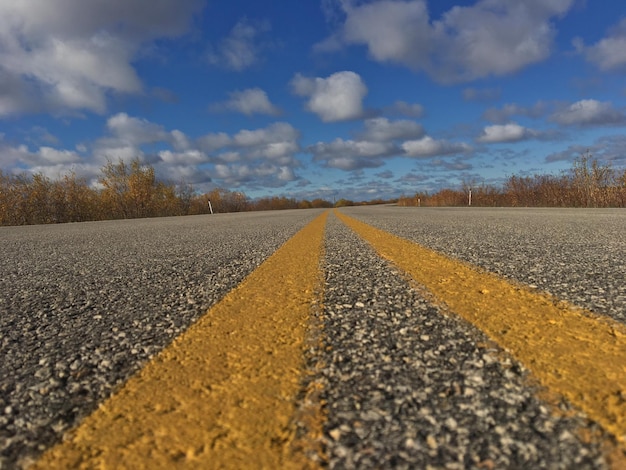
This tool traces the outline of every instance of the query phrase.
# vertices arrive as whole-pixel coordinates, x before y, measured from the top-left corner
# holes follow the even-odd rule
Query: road
[[[211,467],[271,468],[273,461],[284,467],[385,468],[618,468],[623,464],[625,375],[622,365],[613,373],[605,353],[595,361],[595,370],[611,370],[611,386],[619,389],[609,417],[575,397],[587,392],[584,374],[571,400],[566,389],[544,377],[537,361],[488,330],[454,311],[451,298],[436,298],[437,287],[416,280],[400,263],[363,239],[332,213],[321,223],[320,209],[30,227],[0,227],[1,252],[0,345],[0,468],[50,467],[79,449],[77,460],[66,460],[87,469],[97,464],[137,469],[136,455],[151,469],[159,453],[158,466]],[[546,292],[605,318],[619,357],[626,311],[626,213],[618,210],[436,209],[378,206],[342,209],[340,213],[496,274],[533,292]],[[93,452],[92,462],[83,456],[100,444],[89,441],[78,424],[113,434],[105,416],[130,416],[128,423],[148,422],[156,415],[173,415],[171,408],[183,408],[189,387],[183,373],[172,393],[146,386],[161,377],[168,360],[175,369],[193,356],[227,357],[225,368],[210,360],[199,403],[214,399],[221,411],[213,418],[188,412],[179,426],[151,424],[149,429]],[[281,366],[286,371],[271,380],[298,385],[272,394],[293,410],[289,419],[258,397],[259,371]],[[282,356],[298,358],[295,364],[263,361],[248,349],[241,353],[247,362],[235,358],[238,341],[259,343],[273,331],[290,331],[262,350],[274,360]],[[262,421],[282,430],[255,432],[271,436],[267,461],[251,442],[255,429],[256,406],[271,412]],[[155,450],[176,427],[206,427],[208,435],[192,434],[179,450]],[[308,263],[319,267],[317,281],[298,270]],[[282,320],[305,306],[305,316],[290,326]],[[175,404],[157,404],[154,395],[177,395]],[[553,368],[559,376],[570,367],[556,358]],[[251,329],[249,334],[230,323],[236,317]],[[130,411],[117,411],[115,401],[134,404]],[[192,344],[210,343],[217,349],[201,352]],[[261,320],[263,309],[270,311],[266,331]],[[69,445],[51,448],[65,435]],[[232,456],[218,465],[215,456],[219,454]],[[305,226],[309,235],[291,238]],[[253,381],[250,389],[241,384],[244,376]],[[211,440],[190,448],[192,439]],[[222,370],[220,377],[208,379],[213,370]],[[230,338],[220,346],[219,336]]]

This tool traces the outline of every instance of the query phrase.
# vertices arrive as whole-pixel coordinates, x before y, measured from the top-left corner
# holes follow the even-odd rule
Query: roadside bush
[[[397,203],[403,206],[466,206],[469,202],[469,187],[472,191],[472,206],[487,207],[493,206],[522,207],[626,207],[626,170],[615,170],[609,165],[602,165],[587,153],[574,161],[570,171],[558,176],[548,175],[519,176],[515,175],[508,177],[501,188],[490,185],[471,185],[464,183],[464,188],[458,190],[450,189],[443,189],[431,195],[427,193],[416,193],[413,197],[402,196]]]
[[[214,212],[232,212],[333,207],[332,203],[323,199],[305,200],[276,196],[251,200],[242,192],[217,187],[206,194],[197,194],[192,185],[182,182],[179,186],[158,181],[153,167],[134,159],[130,163],[109,161],[101,170],[98,188],[91,187],[86,180],[71,172],[57,180],[52,180],[41,173],[33,174],[9,175],[0,171],[0,225],[46,224],[95,220],[203,214],[210,213],[209,200]],[[522,207],[626,207],[626,169],[617,170],[608,165],[602,165],[588,153],[574,161],[571,170],[560,175],[509,176],[501,187],[464,183],[460,189],[445,188],[433,194],[419,192],[412,196],[402,196],[396,201],[399,206],[468,206],[470,187],[472,192],[472,206],[488,207],[499,206]],[[379,199],[363,202],[341,199],[334,203],[335,207],[396,202]]]

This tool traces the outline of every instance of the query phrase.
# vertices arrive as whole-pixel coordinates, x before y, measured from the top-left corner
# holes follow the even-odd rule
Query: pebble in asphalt
[[[282,211],[269,217],[266,213],[201,216],[23,227],[0,227],[0,286],[0,468],[22,468],[84,417],[151,357],[185,329],[287,240],[322,211]]]
[[[593,426],[580,415],[566,417],[552,413],[550,407],[536,397],[537,390],[528,383],[526,370],[491,344],[480,331],[451,314],[444,314],[413,289],[402,275],[374,253],[370,247],[334,217],[330,217],[327,229],[325,252],[325,286],[323,320],[325,346],[316,349],[311,356],[312,365],[325,364],[315,379],[323,386],[321,401],[326,403],[327,421],[324,428],[324,441],[329,457],[329,468],[410,468],[483,469],[506,468],[602,469],[607,467],[598,445],[581,441],[578,432],[581,426]]]

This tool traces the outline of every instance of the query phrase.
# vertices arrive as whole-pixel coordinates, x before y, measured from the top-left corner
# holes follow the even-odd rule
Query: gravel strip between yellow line
[[[47,451],[32,468],[42,469],[91,468],[107,469],[206,468],[311,468],[302,452],[293,452],[292,444],[296,438],[293,419],[304,367],[303,348],[311,307],[319,298],[321,285],[320,260],[326,216],[326,212],[301,230],[197,322],[158,355],[58,445]]]
[[[439,254],[414,243],[368,225],[338,212],[340,219],[374,247],[379,254],[393,263],[430,291],[439,301],[444,303],[454,312],[474,324],[523,363],[548,390],[564,396],[615,437],[623,449],[626,444],[626,328],[613,320],[599,316],[520,285],[515,285],[497,276]]]

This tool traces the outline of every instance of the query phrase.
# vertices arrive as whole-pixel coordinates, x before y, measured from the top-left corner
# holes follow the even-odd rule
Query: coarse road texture
[[[93,414],[85,420],[67,443],[46,454],[34,467],[42,469],[63,469],[83,466],[101,468],[140,468],[148,461],[151,468],[166,468],[180,461],[198,468],[244,468],[250,461],[263,468],[302,468],[306,461],[287,457],[283,451],[293,439],[290,423],[300,383],[300,372],[304,367],[302,353],[310,307],[316,298],[315,290],[319,283],[319,266],[325,216],[321,216],[290,240],[206,315],[193,325]]]
[[[156,353],[169,343],[237,285],[279,247],[322,211],[288,211],[271,214],[221,214],[214,217],[202,216],[27,227],[0,227],[0,458],[5,467],[24,466],[84,418]]]
[[[623,211],[477,210],[373,207],[343,209],[326,220],[319,210],[189,217],[45,227],[1,228],[0,367],[0,468],[163,468],[624,468],[626,403],[625,254],[626,215]],[[463,261],[444,258],[423,248],[431,248]]]

